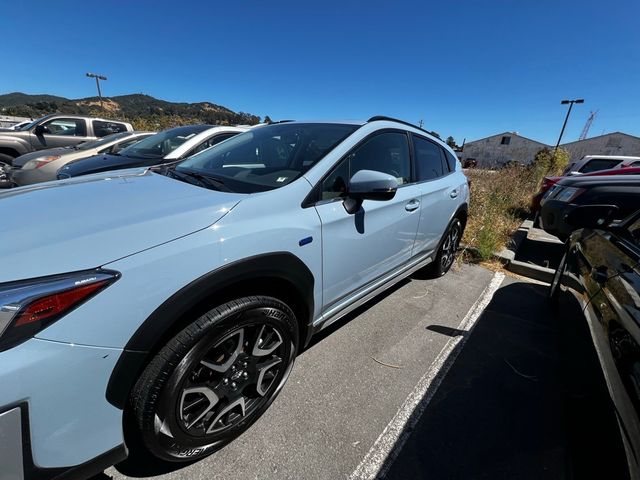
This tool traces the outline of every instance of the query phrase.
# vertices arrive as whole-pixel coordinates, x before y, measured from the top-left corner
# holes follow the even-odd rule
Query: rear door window
[[[592,159],[583,166],[580,170],[581,173],[586,173],[608,169],[616,167],[617,165],[621,163],[621,160],[603,159]]]
[[[105,121],[97,120],[93,120],[92,123],[94,134],[97,137],[103,137],[111,134],[123,132],[127,131],[127,127],[122,123]]]
[[[433,180],[443,176],[449,169],[444,158],[444,153],[441,147],[426,139],[414,135],[413,140],[417,180],[422,181]]]

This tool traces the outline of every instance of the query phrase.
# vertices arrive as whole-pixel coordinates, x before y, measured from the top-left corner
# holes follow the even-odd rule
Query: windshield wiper
[[[231,192],[232,190],[225,186],[224,182],[217,178],[211,177],[207,175],[191,171],[185,171],[183,170],[179,171],[175,169],[170,169],[166,172],[179,178],[185,179],[185,177],[195,180],[203,186],[217,190],[227,192]]]

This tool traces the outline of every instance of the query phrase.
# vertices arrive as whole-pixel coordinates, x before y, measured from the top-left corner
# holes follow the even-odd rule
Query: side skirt
[[[433,261],[433,252],[428,252],[413,258],[404,264],[387,274],[380,277],[330,306],[320,317],[313,322],[313,331],[317,332],[327,327],[376,296],[392,286]]]

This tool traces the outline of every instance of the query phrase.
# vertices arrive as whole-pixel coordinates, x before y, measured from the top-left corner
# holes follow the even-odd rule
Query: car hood
[[[76,152],[76,150],[71,148],[60,147],[55,148],[40,150],[28,153],[20,156],[13,160],[13,166],[20,168],[24,166],[27,162],[33,159],[43,157],[54,155],[62,155],[67,154],[72,152]]]
[[[58,171],[60,178],[67,178],[119,169],[152,166],[163,162],[163,158],[146,158],[130,157],[122,155],[100,154],[86,158],[75,160],[67,164]]]
[[[62,181],[51,182],[13,189],[0,193],[0,235],[0,282],[4,282],[93,268],[189,234],[214,224],[240,201],[244,195],[208,190],[141,169],[89,176]]]

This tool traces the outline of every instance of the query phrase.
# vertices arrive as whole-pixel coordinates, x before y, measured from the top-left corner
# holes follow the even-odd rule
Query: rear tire
[[[250,427],[267,409],[276,397],[289,376],[297,351],[298,330],[295,315],[287,305],[273,297],[253,296],[232,301],[211,310],[186,327],[170,340],[151,361],[140,376],[130,395],[129,417],[134,429],[133,439],[127,439],[133,455],[147,457],[149,453],[156,458],[170,462],[190,462],[204,457],[223,447]]]
[[[455,217],[449,225],[441,241],[434,261],[426,267],[430,277],[437,278],[446,274],[450,269],[454,262],[463,232],[463,228],[461,220]]]

